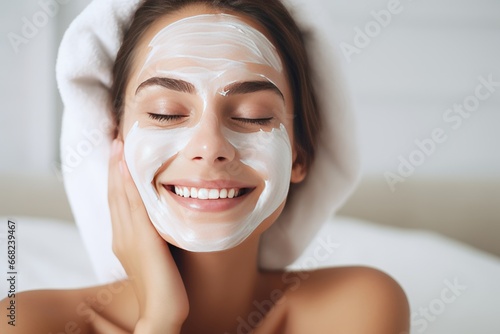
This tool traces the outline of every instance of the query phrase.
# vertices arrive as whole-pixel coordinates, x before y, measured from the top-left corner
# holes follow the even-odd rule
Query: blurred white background
[[[473,112],[454,130],[450,125],[458,125],[457,121],[447,123],[443,119],[446,110],[457,104],[462,104],[467,97],[474,94],[475,87],[479,84],[478,77],[492,75],[498,86],[500,81],[500,2],[491,0],[469,1],[454,1],[450,0],[422,1],[359,0],[355,1],[322,1],[320,6],[309,6],[307,1],[301,1],[300,9],[311,11],[311,16],[331,35],[331,42],[337,50],[349,81],[358,118],[360,144],[365,174],[382,177],[385,172],[396,172],[399,164],[399,154],[407,159],[417,147],[413,141],[430,138],[433,128],[442,128],[448,137],[447,141],[439,145],[434,153],[427,157],[422,165],[415,168],[414,176],[449,178],[500,178],[500,154],[496,146],[500,143],[500,87]],[[370,41],[364,42],[359,31],[364,32]]]
[[[75,15],[83,9],[89,0],[23,0],[21,1],[1,1],[0,6],[0,29],[2,37],[0,41],[0,65],[2,76],[0,91],[1,110],[0,119],[0,134],[1,138],[0,155],[0,173],[10,173],[48,174],[54,173],[53,166],[57,166],[59,148],[58,143],[60,121],[62,109],[55,81],[55,63],[59,42],[65,30]]]

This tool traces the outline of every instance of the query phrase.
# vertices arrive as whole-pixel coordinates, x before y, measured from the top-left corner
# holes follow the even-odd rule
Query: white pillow
[[[443,334],[500,333],[500,318],[497,313],[500,308],[500,259],[467,246],[430,232],[392,228],[345,217],[337,217],[324,226],[300,258],[289,267],[293,269],[353,265],[366,265],[385,271],[399,282],[408,295],[412,311],[412,333]],[[18,290],[57,288],[73,288],[97,284],[97,280],[75,225],[69,222],[31,217],[19,217],[15,219],[18,245],[17,252]],[[4,298],[7,293],[6,281],[1,279],[0,298]],[[6,250],[5,228],[2,227],[0,249]],[[2,221],[6,222],[8,218],[2,217]]]
[[[491,255],[434,233],[426,231],[394,228],[345,217],[337,217],[330,223],[325,225],[305,252],[290,268],[308,268],[318,266],[366,265],[377,268],[389,274],[398,281],[405,291],[409,299],[412,315],[412,333],[443,334],[500,333],[500,319],[499,315],[500,305],[500,259]],[[324,251],[332,253],[328,259],[321,261]]]

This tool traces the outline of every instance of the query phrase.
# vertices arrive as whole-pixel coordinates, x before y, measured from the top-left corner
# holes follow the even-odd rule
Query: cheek
[[[286,202],[286,200],[282,202],[282,203],[271,215],[264,220],[252,234],[255,235],[260,235],[263,233],[276,221],[283,210],[285,206]]]
[[[227,139],[236,149],[240,156],[240,160],[245,164],[250,166],[257,171],[267,175],[266,179],[274,179],[288,169],[287,166],[291,161],[291,147],[288,135],[284,125],[281,124],[279,129],[272,129],[270,132],[260,131],[252,133],[240,133],[229,130],[225,130],[224,134]]]
[[[289,91],[287,90],[285,94],[286,108],[286,113],[285,126],[287,130],[287,133],[292,151],[292,161],[296,161],[295,160],[297,154],[295,144],[295,115],[293,105],[293,99],[292,99]]]
[[[165,130],[139,128],[138,122],[135,122],[128,133],[125,140],[125,159],[131,170],[132,175],[140,176],[142,182],[151,183],[154,176],[163,163],[167,161],[181,150],[192,136],[193,129],[184,128]],[[126,121],[123,127],[127,127]]]

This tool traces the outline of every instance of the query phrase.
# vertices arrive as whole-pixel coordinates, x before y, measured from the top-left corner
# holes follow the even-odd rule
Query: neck
[[[207,328],[219,327],[220,333],[233,327],[237,324],[237,317],[245,317],[253,308],[252,302],[267,290],[263,286],[262,276],[258,269],[258,248],[259,242],[258,238],[249,238],[236,247],[225,251],[206,253],[198,253],[176,250],[174,255],[188,295],[190,306],[190,312],[185,324],[186,332],[200,332],[208,333]]]

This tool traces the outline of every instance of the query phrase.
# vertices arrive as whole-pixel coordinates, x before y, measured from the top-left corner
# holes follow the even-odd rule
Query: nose
[[[186,159],[208,164],[221,164],[231,162],[235,156],[235,148],[224,136],[218,119],[216,115],[211,114],[207,114],[203,115],[192,138],[189,141],[181,153]]]

